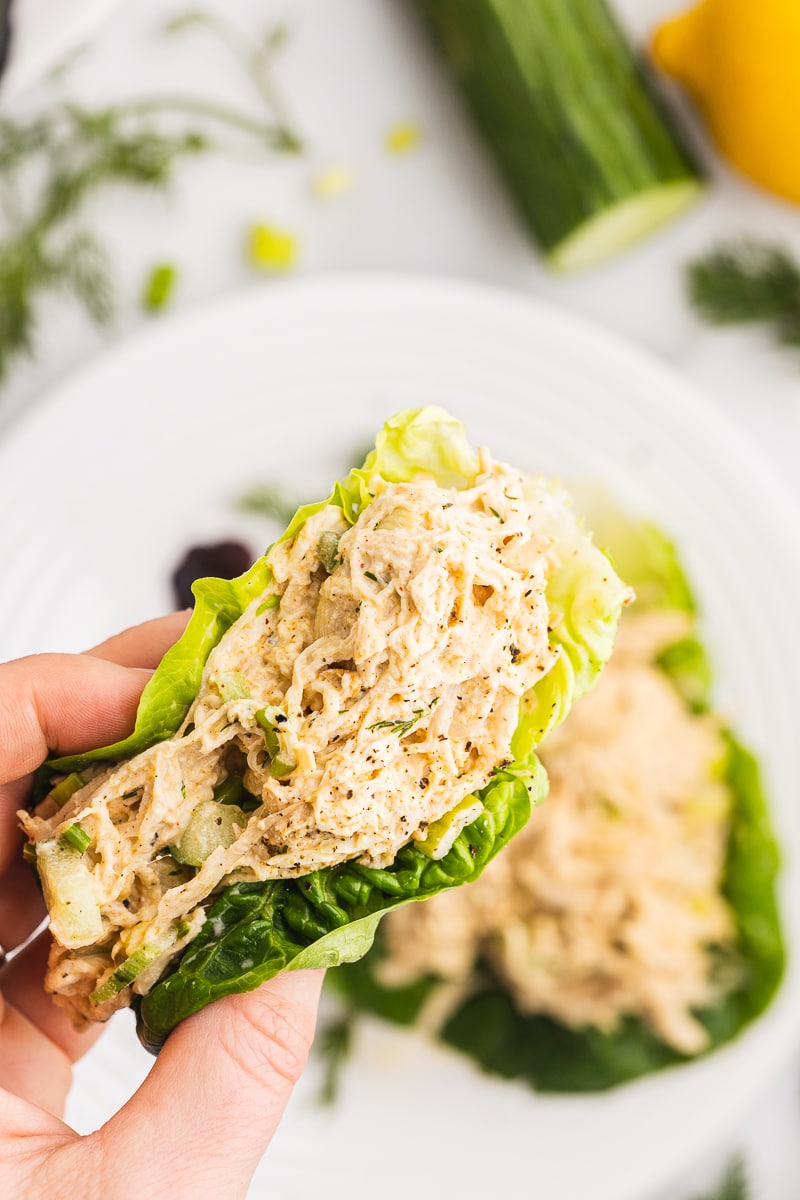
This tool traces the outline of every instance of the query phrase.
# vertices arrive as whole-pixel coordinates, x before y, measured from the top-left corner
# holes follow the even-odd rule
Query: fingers
[[[71,1080],[71,1069],[68,1059],[57,1047],[4,997],[0,994],[0,1087],[56,1116],[62,1115]]]
[[[192,610],[185,610],[142,623],[110,638],[87,651],[88,655],[110,661],[122,666],[154,669],[168,649],[177,641],[184,631]]]
[[[5,968],[0,979],[5,998],[50,1041],[71,1062],[75,1062],[89,1050],[106,1027],[99,1022],[83,1030],[76,1030],[64,1009],[55,1004],[50,994],[44,991],[43,984],[51,940],[49,931],[45,931]]]
[[[140,694],[150,675],[150,671],[127,668],[88,655],[43,654],[13,661],[0,666],[0,782],[16,780],[32,771],[51,753],[76,753],[125,736],[132,728]]]
[[[20,854],[14,858],[9,868],[3,876],[0,886],[0,944],[7,951],[20,945],[37,927],[45,915],[45,906],[32,867],[23,861]]]
[[[101,1132],[105,1155],[116,1164],[126,1163],[119,1177],[131,1180],[131,1194],[167,1195],[177,1179],[193,1200],[244,1197],[251,1177],[278,1124],[295,1083],[305,1065],[314,1030],[323,972],[287,972],[251,993],[221,999],[186,1021],[173,1032],[140,1091]],[[141,1147],[158,1144],[159,1155],[141,1155]]]

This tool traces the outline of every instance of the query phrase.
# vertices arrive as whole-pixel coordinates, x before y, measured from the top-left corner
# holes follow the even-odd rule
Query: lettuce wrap
[[[301,507],[278,542],[238,580],[204,579],[194,584],[195,608],[182,638],[167,653],[142,694],[133,732],[119,743],[47,763],[50,791],[34,813],[22,814],[48,905],[55,940],[47,986],[79,1020],[105,1019],[125,1003],[134,1006],[140,1040],[155,1053],[178,1022],[221,996],[253,989],[282,970],[336,966],[365,955],[385,912],[475,879],[522,826],[547,792],[547,778],[535,751],[544,736],[564,719],[575,699],[591,688],[612,650],[619,614],[630,592],[569,510],[567,497],[559,486],[491,464],[470,447],[462,425],[439,408],[403,412],[388,421],[363,465],[336,484],[327,500]],[[544,649],[526,667],[534,681],[515,702],[510,742],[488,767],[468,737],[464,748],[471,756],[455,777],[417,778],[418,790],[450,797],[447,810],[418,822],[404,842],[387,850],[381,824],[372,834],[381,846],[314,827],[291,845],[292,817],[276,811],[276,802],[311,771],[287,702],[282,709],[254,680],[243,646],[259,630],[260,646],[276,641],[298,563],[303,566],[320,610],[353,575],[377,612],[392,579],[355,562],[354,537],[369,547],[379,532],[386,555],[415,536],[435,537],[413,506],[428,499],[443,530],[453,509],[484,531],[500,561],[535,523]],[[394,771],[404,769],[449,709],[463,725],[462,698],[431,684],[423,703],[392,696],[392,709],[343,736],[343,744],[377,748]],[[223,747],[210,767],[199,751],[174,788],[179,816],[164,804],[164,779],[200,734],[203,711]],[[146,828],[152,856],[122,885],[109,833],[141,851]],[[342,687],[363,669],[355,651],[351,662],[323,662]],[[473,577],[471,611],[491,610],[493,587]],[[280,818],[290,831],[284,846],[255,840],[254,829],[273,828]],[[509,644],[506,674],[517,681],[526,663],[525,647]],[[295,687],[298,664],[325,640],[308,635],[291,665]],[[398,683],[411,693],[423,674],[423,660]],[[432,545],[428,574],[449,557],[444,545]],[[476,740],[498,719],[493,706],[475,726]],[[297,727],[327,713],[324,708],[297,711]],[[370,687],[358,685],[354,707],[369,703]],[[363,619],[361,602],[347,610],[353,628]],[[194,895],[190,912],[177,907],[181,895]],[[388,769],[372,771],[379,790]],[[316,800],[294,805],[308,816]],[[221,670],[228,658],[248,668]],[[242,745],[223,742],[235,729]],[[421,810],[416,790],[408,812]],[[458,625],[455,602],[449,624]],[[206,875],[215,882],[197,890]]]

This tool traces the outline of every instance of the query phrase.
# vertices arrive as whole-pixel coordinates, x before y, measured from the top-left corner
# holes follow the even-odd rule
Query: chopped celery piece
[[[250,230],[248,242],[248,258],[253,266],[266,270],[276,272],[286,271],[294,267],[298,254],[297,239],[292,233],[263,224],[255,224]]]
[[[36,845],[32,842],[26,842],[22,849],[22,856],[25,861],[31,863],[36,863]]]
[[[155,266],[148,275],[142,297],[142,304],[147,311],[156,312],[161,310],[168,306],[172,298],[177,277],[177,271],[173,265],[164,263]]]
[[[332,574],[341,561],[338,549],[340,535],[332,531],[325,531],[319,536],[317,551],[320,561],[328,574]]]
[[[78,824],[73,824],[64,831],[61,836],[61,841],[82,853],[88,848],[93,838]]]
[[[386,148],[391,154],[400,155],[411,153],[419,147],[422,139],[422,129],[416,122],[406,121],[397,123],[387,131],[385,139]]]
[[[137,951],[121,964],[107,980],[90,994],[90,1002],[96,1006],[106,1002],[130,984],[145,968],[149,966],[162,954],[168,943],[163,940],[144,944]]]
[[[353,172],[347,167],[343,165],[335,165],[324,170],[315,176],[312,182],[312,190],[315,196],[324,200],[332,200],[344,195],[352,189],[354,181]]]
[[[251,699],[251,693],[246,679],[242,673],[237,671],[223,673],[218,679],[218,689],[223,702],[229,702],[241,699]]]
[[[72,796],[85,785],[85,781],[79,773],[72,773],[67,776],[58,783],[50,792],[48,798],[59,808],[63,807]]]
[[[53,934],[62,945],[68,948],[77,947],[97,941],[102,935],[103,929],[100,908],[97,902],[92,875],[83,858],[82,852],[57,839],[47,839],[36,844],[36,863]]]
[[[231,845],[247,826],[247,817],[240,806],[230,803],[221,803],[216,800],[207,800],[197,805],[180,839],[171,849],[172,856],[182,864],[200,867],[215,849]]]

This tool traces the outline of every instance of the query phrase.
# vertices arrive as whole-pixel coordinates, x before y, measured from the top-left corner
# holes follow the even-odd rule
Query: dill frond
[[[774,337],[781,343],[800,346],[800,267],[784,249],[778,246],[748,239],[723,245],[689,265],[687,272],[687,285],[690,302],[699,315],[708,323],[720,325],[743,323],[759,323],[769,326]]]

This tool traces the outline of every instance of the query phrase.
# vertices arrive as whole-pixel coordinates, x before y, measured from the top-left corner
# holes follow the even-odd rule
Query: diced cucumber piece
[[[239,805],[209,800],[197,805],[180,839],[171,849],[172,856],[182,864],[200,867],[215,849],[231,845],[247,826],[247,816]]]
[[[36,863],[54,937],[65,947],[74,948],[97,941],[103,933],[101,912],[96,897],[93,878],[88,866],[84,861],[82,852],[56,839],[47,839],[36,844]]]

